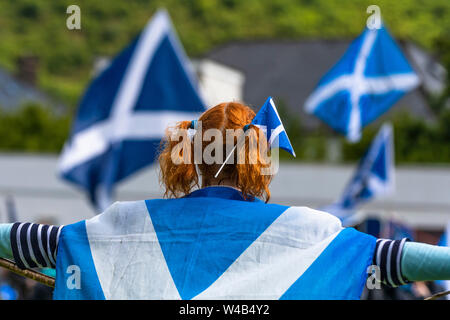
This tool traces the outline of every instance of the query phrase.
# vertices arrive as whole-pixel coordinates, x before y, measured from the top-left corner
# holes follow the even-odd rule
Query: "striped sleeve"
[[[377,239],[373,260],[373,264],[378,266],[380,270],[381,279],[380,279],[382,283],[390,287],[396,287],[407,284],[409,282],[404,276],[401,269],[401,261],[402,253],[405,242],[411,240],[405,238],[400,240]]]
[[[55,268],[56,264],[56,254],[60,232],[63,226],[58,227],[54,226],[30,223],[22,223],[18,222],[13,224],[10,235],[11,248],[15,262],[21,269],[38,267],[43,268]]]

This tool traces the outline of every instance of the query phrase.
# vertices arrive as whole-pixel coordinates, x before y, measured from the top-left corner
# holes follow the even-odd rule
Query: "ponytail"
[[[266,138],[261,129],[253,125],[249,125],[246,129],[245,134],[245,139],[244,143],[238,143],[237,150],[236,174],[237,178],[237,186],[242,192],[244,196],[249,195],[264,198],[267,203],[270,198],[270,192],[268,186],[272,180],[272,175],[267,175],[263,170],[269,168],[270,164],[265,157],[269,150]]]

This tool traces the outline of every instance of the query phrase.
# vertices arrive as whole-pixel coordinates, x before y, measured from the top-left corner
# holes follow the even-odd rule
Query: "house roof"
[[[269,95],[284,102],[292,110],[300,112],[304,125],[309,128],[315,128],[320,121],[315,117],[307,114],[303,111],[303,106],[307,98],[313,90],[322,76],[340,59],[350,44],[350,40],[315,40],[297,41],[271,40],[264,41],[233,42],[212,50],[205,57],[240,70],[244,73],[246,79],[244,87],[244,101],[251,105],[260,106]],[[430,120],[434,118],[433,114],[426,101],[421,87],[405,95],[397,104],[395,110],[406,109],[416,116]],[[407,57],[411,62],[411,58],[408,54],[408,47],[401,44]],[[414,69],[417,70],[416,61],[411,63]],[[423,80],[423,68],[418,73]]]

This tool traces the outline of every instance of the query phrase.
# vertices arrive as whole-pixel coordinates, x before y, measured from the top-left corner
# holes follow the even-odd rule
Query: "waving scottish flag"
[[[339,217],[343,220],[344,225],[348,225],[353,217],[354,211],[360,205],[379,196],[387,195],[393,192],[395,183],[394,176],[394,153],[392,128],[390,124],[384,124],[380,130],[365,155],[361,160],[359,164],[356,172],[344,191],[341,199],[336,203],[320,209],[331,213]]]
[[[258,112],[252,121],[252,124],[262,129],[265,133],[271,147],[276,140],[278,136],[278,143],[277,147],[284,149],[295,157],[295,153],[284,127],[275,105],[272,97],[268,97],[265,103]]]
[[[419,85],[419,79],[395,42],[383,25],[380,29],[367,29],[356,39],[352,43],[344,55],[337,63],[320,81],[317,87],[308,98],[305,104],[306,112],[314,114],[337,131],[346,135],[351,142],[359,140],[362,128],[377,118],[386,111],[407,92]]]
[[[160,9],[138,37],[113,60],[110,66],[92,81],[81,101],[71,133],[60,158],[59,171],[62,177],[74,183],[88,192],[92,202],[102,210],[109,205],[113,188],[116,183],[154,161],[159,143],[167,126],[177,121],[196,118],[205,108],[196,86],[196,82],[186,57],[174,31],[167,12]]]
[[[246,198],[236,189],[223,186],[213,186],[197,190],[183,198],[114,203],[107,211],[88,220],[63,227],[59,240],[55,292],[54,299],[195,299],[199,300],[216,299],[359,299],[367,278],[366,268],[372,263],[376,238],[349,228],[343,229],[338,218],[329,214],[304,207],[291,207],[267,203],[255,198]],[[73,282],[73,266],[79,266],[79,286],[67,286]]]

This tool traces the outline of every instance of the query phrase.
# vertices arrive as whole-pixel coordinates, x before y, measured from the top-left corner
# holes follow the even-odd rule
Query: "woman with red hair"
[[[0,255],[15,260],[20,267],[56,267],[56,287],[54,293],[55,299],[359,299],[365,286],[371,289],[379,288],[380,282],[393,287],[420,280],[450,279],[450,249],[400,240],[378,239],[350,228],[343,228],[339,220],[330,214],[305,207],[292,207],[270,203],[271,162],[267,161],[268,145],[260,129],[250,124],[255,114],[249,107],[237,102],[220,104],[204,112],[198,120],[180,122],[174,128],[168,128],[159,158],[162,185],[165,191],[165,199],[125,202],[117,202],[100,215],[88,220],[62,227],[22,223],[0,225]],[[236,144],[237,148],[231,161],[226,163],[218,175],[223,159]]]

